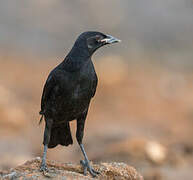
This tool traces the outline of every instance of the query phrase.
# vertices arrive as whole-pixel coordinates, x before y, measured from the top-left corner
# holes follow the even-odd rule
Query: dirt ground
[[[96,95],[91,104],[86,123],[84,141],[86,150],[90,159],[95,162],[125,162],[134,167],[143,175],[145,180],[171,180],[192,179],[193,173],[193,133],[192,129],[193,125],[193,73],[173,70],[155,65],[128,65],[118,57],[108,57],[95,62],[97,73],[99,77],[99,83]],[[50,70],[61,61],[26,61],[5,58],[0,60],[0,164],[0,169],[5,170],[14,167],[42,154],[42,142],[44,123],[38,125],[39,119],[40,101],[43,85]],[[66,147],[59,146],[48,151],[48,159],[64,162],[78,163],[82,156],[75,138],[76,125],[73,121],[71,125],[74,143],[72,146]]]

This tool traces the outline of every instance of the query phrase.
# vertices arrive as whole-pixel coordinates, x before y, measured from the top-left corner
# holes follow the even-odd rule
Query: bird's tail
[[[73,142],[71,134],[70,127],[69,123],[62,123],[60,124],[56,127],[52,127],[51,132],[50,140],[48,146],[48,148],[53,148],[57,146],[59,144],[65,146],[69,146],[67,145],[73,144]]]

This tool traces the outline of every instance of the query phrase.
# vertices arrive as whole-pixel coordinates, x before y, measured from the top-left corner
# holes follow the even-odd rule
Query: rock
[[[0,173],[0,179],[11,180],[11,179],[28,180],[34,180],[45,179],[52,178],[50,179],[72,180],[76,179],[77,180],[93,180],[91,179],[100,180],[143,180],[143,177],[132,167],[124,163],[106,163],[94,164],[93,166],[96,170],[100,172],[100,175],[96,178],[91,177],[89,173],[85,177],[82,173],[83,171],[81,166],[76,164],[66,163],[60,163],[48,160],[47,163],[50,172],[42,174],[39,170],[41,159],[39,158],[35,158],[34,160],[28,161],[24,164],[13,169],[5,173]]]
[[[150,160],[156,164],[160,164],[164,162],[166,159],[167,155],[167,151],[165,147],[157,142],[153,141],[149,141],[149,143],[148,141],[145,147],[145,151],[147,155],[147,156]]]

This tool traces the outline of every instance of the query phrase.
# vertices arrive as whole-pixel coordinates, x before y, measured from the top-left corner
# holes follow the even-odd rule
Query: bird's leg
[[[40,169],[40,171],[46,171],[48,170],[46,164],[46,160],[47,150],[50,139],[51,130],[52,124],[52,120],[48,120],[50,119],[46,120],[45,128],[44,133],[44,140],[43,142],[44,146],[44,150],[41,164]]]
[[[40,171],[46,171],[47,170],[46,161],[47,150],[48,146],[46,145],[44,145],[44,148],[42,160],[41,164]]]
[[[92,168],[89,161],[87,156],[83,145],[82,142],[84,131],[84,126],[87,113],[87,111],[84,111],[86,112],[82,114],[82,116],[77,119],[77,125],[76,138],[78,142],[84,157],[84,160],[81,160],[80,162],[84,169],[84,175],[86,175],[87,171],[88,170],[90,174],[94,177],[98,174],[100,174]]]
[[[84,160],[81,160],[80,162],[84,169],[84,175],[88,174],[87,173],[87,169],[88,170],[90,174],[94,177],[96,177],[99,172],[98,172],[91,167],[93,166],[91,166],[86,153],[84,148],[83,144],[80,144],[80,147],[84,157]]]

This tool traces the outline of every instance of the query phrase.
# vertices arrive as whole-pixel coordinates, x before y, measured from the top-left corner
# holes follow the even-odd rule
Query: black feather
[[[41,102],[41,109],[40,114],[42,115],[39,123],[41,123],[44,117],[47,127],[44,134],[44,144],[47,143],[49,148],[53,148],[59,144],[66,146],[73,143],[70,130],[69,122],[77,118],[80,122],[77,131],[77,136],[81,136],[81,138],[78,138],[81,144],[84,129],[84,125],[88,108],[89,108],[90,100],[95,94],[98,80],[95,71],[94,66],[91,60],[91,56],[97,49],[105,44],[100,42],[99,39],[103,39],[107,36],[99,32],[85,32],[79,36],[71,50],[62,63],[60,63],[57,67],[53,69],[49,75],[44,87]]]

